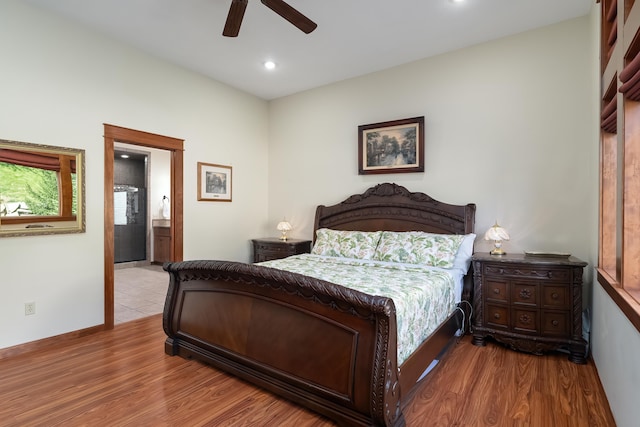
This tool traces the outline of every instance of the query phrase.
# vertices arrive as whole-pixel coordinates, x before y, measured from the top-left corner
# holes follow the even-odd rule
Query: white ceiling
[[[596,0],[467,0],[460,4],[447,0],[287,0],[289,4],[318,24],[318,28],[309,35],[303,33],[257,0],[249,0],[238,38],[223,37],[222,33],[231,0],[26,0],[31,4],[53,11],[156,56],[268,100],[472,45],[581,16],[589,12]],[[278,64],[276,70],[266,71],[261,64],[269,58]]]

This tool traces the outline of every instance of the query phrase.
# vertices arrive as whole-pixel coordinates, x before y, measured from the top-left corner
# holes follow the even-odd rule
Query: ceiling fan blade
[[[317,26],[317,24],[289,5],[282,0],[261,0],[261,2],[295,26],[305,33],[308,34],[312,32]]]
[[[223,32],[223,36],[230,37],[237,37],[238,35],[243,18],[248,2],[248,0],[232,0],[232,1],[227,18]]]

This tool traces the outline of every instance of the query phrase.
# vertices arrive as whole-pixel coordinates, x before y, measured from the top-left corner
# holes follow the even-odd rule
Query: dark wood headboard
[[[317,228],[326,228],[341,230],[376,231],[382,230],[393,231],[420,231],[444,234],[466,234],[474,232],[476,205],[471,203],[464,205],[452,205],[438,201],[421,192],[410,192],[405,187],[391,183],[383,183],[370,188],[362,194],[352,195],[343,202],[330,206],[321,205],[317,207],[314,225],[314,241]]]

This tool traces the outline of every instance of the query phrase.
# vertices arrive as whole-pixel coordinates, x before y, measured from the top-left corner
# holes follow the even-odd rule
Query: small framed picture
[[[424,172],[424,116],[358,126],[358,158],[359,174],[384,174],[393,173]]]
[[[211,201],[232,202],[232,167],[228,166],[198,162],[198,167],[197,186],[198,184],[197,200],[202,201]]]

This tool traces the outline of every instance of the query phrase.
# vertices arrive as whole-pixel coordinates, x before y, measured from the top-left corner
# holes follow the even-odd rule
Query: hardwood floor
[[[199,362],[165,355],[161,314],[117,325],[113,330],[76,338],[23,354],[0,359],[0,425],[5,426],[287,426],[305,427],[334,425],[331,421]],[[407,426],[616,426],[592,361],[585,365],[574,365],[562,354],[535,356],[511,351],[491,342],[483,348],[472,346],[469,336],[451,348],[414,394],[405,409]]]

